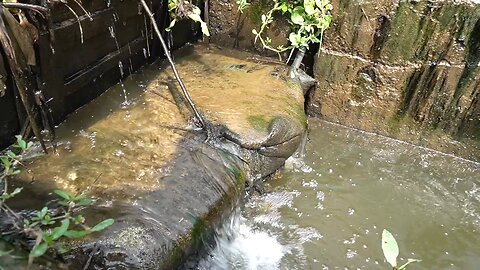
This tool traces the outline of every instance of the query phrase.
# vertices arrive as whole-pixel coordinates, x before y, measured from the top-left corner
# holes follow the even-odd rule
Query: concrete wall
[[[140,8],[137,0],[83,0],[82,5],[91,13],[92,21],[74,1],[69,1],[69,5],[80,16],[80,20],[83,30],[83,44],[78,22],[65,5],[61,4],[52,5],[51,15],[55,40],[51,47],[48,32],[41,33],[36,45],[37,69],[40,80],[39,84],[47,100],[51,99],[50,103],[56,123],[63,121],[67,115],[96,97],[102,93],[108,88],[139,68],[163,55],[156,37],[152,33],[152,27],[147,16],[139,13]],[[6,79],[6,87],[4,95],[0,94],[0,149],[12,142],[13,135],[19,133],[24,120],[24,116],[17,117],[19,111],[22,116],[21,110],[16,108],[15,89],[10,78],[2,65],[4,59],[0,57],[0,75]],[[199,37],[198,27],[188,21],[184,21],[177,24],[173,32],[172,48],[177,48]],[[164,28],[168,18],[166,9],[167,1],[156,0],[148,2],[152,4],[152,10],[156,15],[160,28]]]
[[[390,0],[367,1],[334,0],[334,15],[332,28],[328,30],[323,48],[317,55],[314,74],[318,82],[318,87],[311,97],[310,113],[320,116],[328,120],[369,131],[375,132],[447,152],[451,152],[474,159],[480,159],[480,4],[475,4],[469,1],[394,1]],[[448,140],[453,137],[456,141]]]

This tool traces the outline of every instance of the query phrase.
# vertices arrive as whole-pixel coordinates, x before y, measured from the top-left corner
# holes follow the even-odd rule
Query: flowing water
[[[207,258],[200,262],[199,269],[391,269],[384,260],[381,248],[381,234],[383,229],[388,229],[396,236],[400,249],[400,256],[402,263],[408,258],[416,258],[424,261],[413,265],[408,269],[478,269],[480,264],[480,164],[449,156],[387,138],[350,129],[317,120],[310,120],[310,129],[305,158],[289,159],[286,168],[271,181],[271,191],[250,200],[241,212],[241,216],[236,217],[220,231],[216,247]]]

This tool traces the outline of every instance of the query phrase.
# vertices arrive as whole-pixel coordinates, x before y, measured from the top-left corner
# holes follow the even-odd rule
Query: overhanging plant
[[[291,56],[295,49],[297,52],[291,67],[293,71],[299,68],[306,52],[311,44],[319,43],[321,45],[325,30],[329,27],[332,20],[331,12],[333,7],[329,0],[273,0],[273,7],[267,12],[261,16],[261,25],[259,29],[253,29],[252,32],[255,36],[255,42],[260,41],[263,47],[279,54],[280,59],[281,53],[288,50],[292,50]],[[270,27],[277,15],[286,16],[287,20],[290,25],[290,32],[288,37],[289,45],[285,46],[281,45],[277,47],[273,47],[270,37],[264,35],[266,30]]]

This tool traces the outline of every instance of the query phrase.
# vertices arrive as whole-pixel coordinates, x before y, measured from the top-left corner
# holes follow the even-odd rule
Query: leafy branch
[[[329,27],[332,20],[331,12],[333,7],[329,0],[278,0],[274,0],[274,5],[270,10],[261,16],[262,23],[259,30],[253,28],[252,32],[255,36],[255,42],[260,41],[263,47],[279,54],[279,58],[281,59],[280,53],[284,52],[288,50],[298,49],[299,51],[294,62],[293,67],[298,68],[305,53],[311,44],[317,43],[322,44],[324,31]],[[264,37],[266,30],[270,27],[274,20],[275,14],[280,14],[286,16],[290,27],[290,32],[288,38],[290,45],[286,46],[281,45],[276,48],[272,46],[270,37]]]
[[[188,1],[180,0],[168,0],[168,10],[172,20],[169,26],[165,31],[170,31],[175,26],[176,22],[184,19],[189,18],[194,21],[200,23],[201,28],[202,32],[205,36],[210,36],[207,24],[202,20],[201,16],[201,12],[200,8],[194,5]]]

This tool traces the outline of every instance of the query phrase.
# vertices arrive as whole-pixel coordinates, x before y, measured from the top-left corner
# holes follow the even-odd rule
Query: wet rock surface
[[[475,1],[351,1],[335,0],[333,25],[327,32],[324,45],[316,58],[314,74],[318,82],[317,90],[312,93],[309,113],[336,122],[365,130],[379,133],[471,159],[480,161],[480,70],[479,66],[480,32],[480,4]]]
[[[176,58],[177,67],[200,110],[213,123],[224,128],[229,135],[212,143],[206,143],[206,135],[190,126],[187,120],[191,116],[184,105],[177,107],[176,102],[182,103],[173,75],[165,64],[155,64],[134,75],[70,116],[58,129],[59,141],[57,153],[33,159],[16,182],[26,188],[12,205],[18,209],[34,209],[47,202],[54,206],[52,191],[59,188],[73,193],[83,192],[98,199],[95,206],[86,210],[86,219],[93,224],[105,218],[115,218],[115,223],[107,230],[89,238],[67,243],[72,251],[65,259],[70,269],[171,269],[177,267],[186,258],[201,250],[213,229],[228,215],[244,192],[245,182],[264,177],[278,169],[296,149],[306,128],[306,118],[303,112],[303,96],[300,87],[285,80],[281,73],[286,68],[250,60],[249,55],[212,47],[197,46],[184,49]]]

